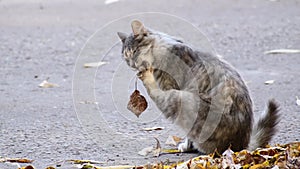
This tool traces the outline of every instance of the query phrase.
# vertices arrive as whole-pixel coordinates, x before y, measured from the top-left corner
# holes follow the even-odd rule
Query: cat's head
[[[153,57],[151,55],[151,49],[152,51],[154,40],[153,42],[153,37],[151,37],[152,32],[144,26],[141,22],[137,20],[133,20],[131,23],[132,31],[132,33],[128,35],[125,33],[118,32],[119,37],[122,42],[122,51],[123,57],[129,66],[136,70],[140,71],[144,70],[150,66],[152,66],[153,61]]]

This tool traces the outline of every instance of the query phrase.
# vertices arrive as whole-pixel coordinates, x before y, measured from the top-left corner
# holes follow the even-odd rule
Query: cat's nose
[[[146,68],[146,69],[150,68],[150,63],[147,61],[143,61],[142,64],[142,66]]]
[[[141,66],[137,68],[139,72],[143,72],[147,70],[146,69],[144,66]]]

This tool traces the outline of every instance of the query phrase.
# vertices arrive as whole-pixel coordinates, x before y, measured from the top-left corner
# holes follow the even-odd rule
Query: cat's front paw
[[[137,75],[144,83],[147,82],[145,83],[150,83],[155,82],[154,76],[153,73],[154,71],[152,67],[149,67],[151,68],[145,70],[138,73]]]
[[[138,73],[137,75],[142,81],[145,87],[147,88],[148,92],[152,90],[153,89],[158,89],[158,87],[155,80],[153,72],[154,72],[154,70],[151,66],[150,68],[145,70]]]

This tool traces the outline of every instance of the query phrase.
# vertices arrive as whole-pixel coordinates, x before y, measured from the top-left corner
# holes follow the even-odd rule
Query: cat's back
[[[181,40],[162,33],[157,33],[153,35],[153,57],[156,61],[155,66],[161,70],[156,73],[157,80],[161,80],[159,85],[164,89],[174,89],[199,91],[199,93],[205,93],[212,92],[215,90],[223,90],[232,90],[232,92],[238,92],[242,94],[248,94],[248,90],[240,74],[229,63],[212,53],[201,52],[201,49],[196,49]],[[197,90],[194,86],[198,86]]]

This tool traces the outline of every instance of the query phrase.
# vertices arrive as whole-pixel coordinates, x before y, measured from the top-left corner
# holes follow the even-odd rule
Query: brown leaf
[[[172,145],[177,146],[179,142],[180,143],[182,140],[182,138],[176,136],[172,136],[170,135],[167,139],[165,144],[170,145]]]
[[[10,159],[6,159],[6,162],[17,163],[32,163],[33,161],[33,160],[22,158],[14,158]]]
[[[144,96],[142,96],[138,90],[136,90],[131,94],[130,99],[128,103],[127,108],[132,112],[138,117],[145,111],[148,105],[148,104]]]
[[[103,164],[104,162],[89,160],[67,160],[74,163],[75,164],[82,164],[86,163],[95,164]]]
[[[57,169],[54,167],[50,166],[46,168],[44,169]]]
[[[18,169],[35,169],[32,165],[28,165],[28,166],[19,167]]]
[[[21,169],[36,169],[31,165],[27,165],[29,166],[22,167]]]

